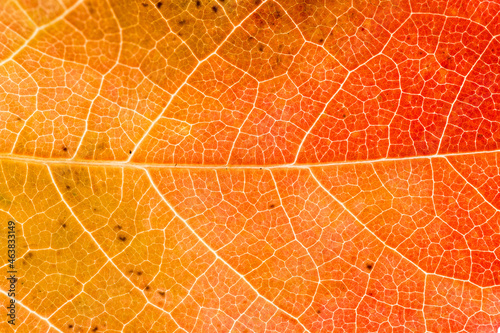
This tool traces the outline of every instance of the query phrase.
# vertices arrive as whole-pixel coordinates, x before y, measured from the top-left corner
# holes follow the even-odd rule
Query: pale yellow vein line
[[[145,294],[145,292],[134,284],[119,268],[102,248],[94,237],[84,226],[64,198],[58,187],[54,177],[51,170],[48,165],[47,168],[53,184],[62,201],[70,212],[72,216],[76,219],[86,234],[91,238],[94,243],[103,254],[106,258],[108,262],[112,264],[125,279],[130,282],[132,286],[140,292],[144,298],[145,302],[150,304],[154,307],[169,315],[170,318],[176,323],[179,328],[181,327],[170,314],[169,312],[158,306],[150,301]]]
[[[44,317],[36,312],[32,310],[21,301],[16,299],[16,304],[19,304],[31,314],[32,314],[44,321],[49,325],[49,327],[57,331],[62,333],[62,331],[52,324],[48,318]],[[0,293],[8,297],[7,293],[3,290],[0,289]],[[17,317],[16,320],[19,320]],[[18,325],[16,323],[16,325],[14,327]]]
[[[448,158],[445,158],[446,161],[455,172],[470,186],[477,192],[486,203],[494,209],[494,210],[499,211],[499,209],[494,206],[493,203],[492,203],[484,197],[484,195],[480,192],[478,188],[477,188],[469,182],[467,178],[459,172]]]
[[[264,1],[251,12],[237,25],[233,29],[211,54],[207,55],[204,59],[199,61],[195,67],[191,72],[186,78],[183,83],[179,85],[179,86],[176,90],[172,95],[166,105],[162,111],[152,122],[148,128],[137,143],[132,153],[127,160],[127,162],[131,161],[135,154],[138,149],[154,127],[159,121],[162,117],[174,99],[178,94],[182,88],[186,85],[191,77],[201,65],[203,63],[209,59],[214,55],[216,55],[219,50],[236,30],[239,27],[256,11],[267,1]]]
[[[28,163],[51,164],[77,165],[90,166],[119,167],[142,168],[174,168],[197,169],[279,169],[283,168],[298,169],[307,169],[315,167],[323,167],[344,165],[367,164],[415,160],[430,159],[452,156],[462,156],[486,154],[493,154],[500,153],[500,149],[499,150],[467,152],[463,153],[448,153],[435,155],[417,156],[394,158],[387,158],[367,160],[351,161],[326,162],[320,163],[296,164],[256,165],[214,165],[204,164],[200,165],[192,164],[168,164],[146,163],[134,162],[114,161],[76,160],[71,160],[59,158],[46,158],[9,154],[0,154],[0,160],[10,160]]]
[[[464,80],[459,90],[456,94],[456,96],[452,104],[451,105],[450,110],[447,116],[445,126],[444,124],[443,132],[439,141],[439,143],[436,152],[438,154],[441,148],[442,143],[446,133],[446,129],[448,128],[451,115],[454,111],[454,107],[457,102],[459,102],[459,97],[467,82],[467,80],[483,56],[487,51],[489,48],[491,44],[496,38],[496,36],[492,36],[492,37],[483,51],[479,56],[467,74],[465,75]]]
[[[303,248],[315,266],[315,269],[317,281],[314,281],[316,287],[310,303],[306,306],[304,310],[299,317],[305,314],[314,301],[318,292],[321,282],[321,277],[319,272],[319,268],[313,256],[310,252],[308,247],[307,247],[301,242],[297,236],[293,222],[288,213],[288,212],[283,204],[283,200],[279,191],[275,177],[272,171],[269,171],[272,179],[274,188],[278,196],[280,204],[291,228],[295,241]]]
[[[281,311],[285,313],[292,318],[298,322],[303,329],[307,332],[311,333],[299,320],[299,319],[286,311],[278,307],[270,300],[259,293],[257,289],[249,282],[245,276],[240,273],[235,269],[226,261],[213,249],[206,243],[204,239],[200,236],[196,232],[183,217],[179,215],[172,205],[166,199],[162,194],[154,182],[148,170],[147,169],[143,169],[149,179],[151,185],[155,190],[161,198],[164,203],[168,206],[175,216],[179,218],[198,240],[200,242],[211,252],[216,256],[216,258],[226,265],[229,269],[241,279],[247,283],[248,285],[256,294],[275,306]]]
[[[123,30],[121,26],[118,18],[112,5],[108,2],[109,7],[112,12],[120,33],[119,32],[120,40],[120,44],[115,64],[109,68],[107,72],[101,75],[100,80],[101,80],[100,85],[98,91],[95,96],[92,100],[88,110],[85,122],[85,128],[83,132],[76,148],[73,155],[72,159],[75,159],[79,152],[87,134],[89,132],[88,125],[92,110],[97,100],[101,97],[102,93],[102,89],[107,75],[113,71],[120,63],[120,58],[122,54],[123,46]],[[18,136],[20,136],[21,131],[20,131]]]
[[[242,312],[239,316],[239,317],[235,319],[230,329],[229,328],[229,332],[233,332],[234,328],[242,317],[247,313],[252,306],[256,303],[260,296],[257,296],[250,304],[245,311]]]
[[[71,12],[77,7],[85,1],[83,0],[79,0],[76,2],[70,7],[60,15],[50,22],[40,26],[35,29],[30,37],[15,51],[7,58],[1,61],[0,62],[0,66],[2,66],[9,61],[13,60],[15,56],[21,52],[36,36],[39,32],[43,30],[47,27],[63,19]]]
[[[359,223],[365,227],[367,231],[387,248],[393,251],[398,254],[410,263],[415,267],[426,275],[432,275],[454,280],[457,281],[467,282],[481,289],[485,289],[489,287],[483,287],[476,284],[468,280],[451,277],[440,274],[434,273],[429,273],[424,270],[407,258],[396,249],[388,245],[383,241],[372,231],[363,223],[339,200],[329,191],[322,184],[310,169],[310,173],[313,178],[324,191],[337,203],[342,206],[343,209],[350,215]]]

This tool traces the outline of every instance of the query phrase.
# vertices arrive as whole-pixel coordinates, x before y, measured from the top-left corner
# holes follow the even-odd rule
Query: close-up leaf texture
[[[390,332],[495,333],[500,327],[500,0],[0,0],[0,332],[161,332],[172,333],[267,332],[271,333]],[[8,234],[10,221],[16,225],[15,297],[9,296]],[[16,298],[16,324],[8,323],[8,305]]]

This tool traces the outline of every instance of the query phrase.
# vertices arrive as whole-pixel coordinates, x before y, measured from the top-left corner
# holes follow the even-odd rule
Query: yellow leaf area
[[[0,332],[217,332],[496,332],[500,326],[500,36],[500,3],[472,0],[266,0],[0,0]],[[15,299],[15,318],[7,316]],[[8,260],[13,247],[16,261]]]

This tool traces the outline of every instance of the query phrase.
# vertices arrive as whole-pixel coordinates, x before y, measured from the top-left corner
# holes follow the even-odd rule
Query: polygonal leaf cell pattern
[[[0,0],[0,251],[1,255],[0,304],[2,332],[383,332],[497,332],[500,326],[500,2],[494,0],[113,0]],[[8,290],[8,221],[16,222],[16,325],[7,324]]]

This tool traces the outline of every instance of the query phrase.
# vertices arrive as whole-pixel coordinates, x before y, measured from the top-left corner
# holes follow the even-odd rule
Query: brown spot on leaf
[[[144,273],[141,271],[139,271],[135,273],[139,276],[140,276]]]
[[[163,3],[161,1],[157,3],[156,6],[159,10],[162,6],[163,4]]]
[[[63,151],[67,151],[68,150],[66,146],[63,146],[62,149]]]
[[[158,291],[158,294],[163,297],[165,297],[165,292],[163,291]]]
[[[151,289],[149,285],[148,284],[145,288],[146,291],[149,291]]]
[[[215,14],[216,12],[217,14],[218,8],[217,6],[213,6],[212,9],[212,10]]]
[[[95,9],[92,3],[93,2],[88,2],[88,6],[89,12],[91,15],[95,14]]]
[[[196,6],[197,8],[201,7],[201,2],[200,1],[196,1]]]
[[[117,225],[112,229],[116,230],[120,230],[123,228],[119,225]]]
[[[365,266],[368,271],[371,271],[373,268],[373,263],[369,262],[370,263],[366,263]]]
[[[63,226],[61,227],[66,228],[67,225],[65,223],[61,225]]]
[[[147,7],[148,5],[148,4],[143,2],[142,5],[143,7]]]
[[[275,207],[275,204],[271,203],[269,206],[270,209],[271,207],[271,209]]]
[[[71,324],[69,324],[68,327],[70,329],[72,329],[74,326]]]
[[[118,239],[123,242],[124,242],[128,239],[124,236],[119,236]]]

